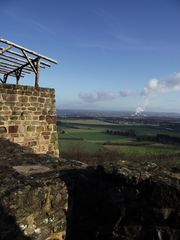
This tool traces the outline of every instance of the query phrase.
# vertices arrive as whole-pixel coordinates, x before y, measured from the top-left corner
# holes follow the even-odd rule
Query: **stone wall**
[[[56,120],[55,93],[54,89],[44,88],[36,88],[29,86],[20,86],[9,84],[0,84],[0,138],[4,138],[8,139],[12,142],[14,142],[33,150],[36,153],[46,153],[58,157],[59,155],[58,140],[57,135]]]
[[[96,168],[77,169],[64,171],[64,173],[59,176],[65,181],[68,188],[69,196],[68,218],[67,220],[68,224],[66,240],[147,240],[180,240],[180,234],[180,168],[178,173],[174,173],[170,170],[161,168],[155,164],[139,161],[139,163],[122,161],[115,165],[111,163],[103,167],[99,166]]]

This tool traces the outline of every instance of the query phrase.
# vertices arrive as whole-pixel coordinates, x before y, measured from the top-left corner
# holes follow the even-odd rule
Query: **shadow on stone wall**
[[[16,174],[11,170],[11,167],[13,163],[19,164],[17,163],[19,162],[23,163],[22,162],[24,154],[27,153],[28,155],[33,152],[32,151],[31,149],[27,147],[23,147],[15,143],[13,143],[6,139],[1,138],[0,141],[0,200],[9,192],[16,187],[16,183],[17,182],[13,181]],[[0,203],[0,240],[30,240],[32,239],[24,235],[23,231],[21,230],[19,226],[16,222],[16,218],[8,213],[9,209],[4,208]]]
[[[29,148],[21,146],[4,139],[0,139],[0,240],[33,240],[37,239],[39,240],[52,239],[54,238],[49,236],[54,233],[60,233],[66,230],[66,219],[65,210],[68,199],[66,185],[57,177],[58,173],[56,169],[59,165],[58,159],[45,154],[38,154],[32,153]]]
[[[0,205],[0,240],[30,240],[32,239],[24,235],[19,226],[20,225],[17,225],[15,217],[8,215],[7,210],[2,207],[2,205]]]
[[[109,198],[109,188],[112,183],[109,177],[109,184],[105,181],[103,167],[100,166],[96,169],[93,168],[68,170],[60,173],[60,177],[66,184],[68,188],[69,196],[69,206],[67,218],[67,231],[66,240],[85,240],[109,240],[116,239],[113,236],[114,227],[118,222],[120,215],[116,205]]]
[[[68,219],[66,240],[117,240],[121,239],[126,240],[153,240],[176,240],[180,239],[180,206],[179,202],[180,196],[180,192],[174,187],[160,181],[152,181],[149,179],[139,182],[130,175],[126,177],[115,172],[105,172],[102,166],[95,169],[91,168],[82,170],[70,170],[60,173],[60,178],[65,181],[69,192],[69,207],[67,219]]]
[[[33,152],[32,148],[24,146],[22,146],[16,143],[10,141],[4,138],[0,138],[0,165],[8,165],[13,166],[11,165],[16,165],[24,163],[26,164],[30,163],[30,164],[48,163],[57,161],[58,158],[52,156],[47,154],[38,154]]]

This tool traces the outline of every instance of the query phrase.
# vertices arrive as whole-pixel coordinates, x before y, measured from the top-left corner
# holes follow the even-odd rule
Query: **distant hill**
[[[136,116],[131,116],[135,113],[132,111],[107,111],[89,110],[78,110],[62,109],[57,109],[57,115],[60,117],[84,117],[88,118],[107,117],[121,117],[136,118]],[[180,113],[159,112],[146,112],[142,114],[144,115],[137,116],[138,118],[155,117],[159,117],[176,118],[180,118]]]

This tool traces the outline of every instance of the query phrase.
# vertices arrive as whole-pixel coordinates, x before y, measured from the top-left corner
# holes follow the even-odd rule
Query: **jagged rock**
[[[82,170],[71,170],[64,172],[61,177],[65,182],[68,188],[69,195],[68,230],[67,239],[80,240],[122,240],[176,240],[180,239],[180,194],[179,181],[172,173],[165,169],[159,167],[147,168],[148,163],[142,163],[138,165],[126,162],[126,165],[107,165],[103,167],[93,168],[89,168]]]
[[[67,189],[63,181],[60,180],[54,172],[44,173],[38,173],[25,176],[16,172],[9,168],[5,168],[6,173],[2,174],[6,176],[0,175],[3,179],[1,177],[1,185],[0,194],[1,204],[0,235],[1,235],[0,239],[26,239],[25,235],[31,238],[29,239],[36,239],[41,240],[50,239],[51,234],[54,233],[64,232],[66,229],[66,214],[68,206],[68,196]]]
[[[68,191],[64,181],[59,178],[59,171],[62,169],[75,168],[75,161],[60,160],[46,155],[38,155],[25,150],[26,148],[10,142],[8,140],[0,139],[0,153],[1,151],[0,160],[0,240],[18,240],[22,239],[33,240],[49,240],[56,239],[60,240],[65,239],[67,221],[66,217],[68,206]],[[80,163],[77,163],[77,168],[80,167]]]
[[[79,162],[62,159],[53,158],[47,155],[38,155],[30,152],[25,148],[5,140],[0,140],[0,240],[63,240],[61,239],[71,240],[180,240],[180,173],[171,169],[166,169],[152,163],[120,161],[115,164],[105,164],[104,166],[90,167]]]

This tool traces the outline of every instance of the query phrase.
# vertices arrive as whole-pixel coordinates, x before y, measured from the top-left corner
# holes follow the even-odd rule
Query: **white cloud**
[[[93,93],[79,93],[79,98],[86,102],[92,103],[97,102],[107,101],[112,100],[118,97],[118,94],[114,92],[95,92]]]
[[[165,80],[163,81],[161,81],[155,78],[151,79],[146,87],[145,87],[143,92],[142,93],[143,97],[144,95],[144,101],[142,105],[136,108],[135,115],[141,114],[141,113],[145,111],[147,106],[150,104],[150,100],[155,96],[159,96],[159,95],[168,93],[172,92],[176,92],[180,91],[180,72],[179,72],[177,73],[176,73]]]
[[[134,91],[128,90],[121,90],[118,92],[112,92],[110,91],[106,92],[100,91],[96,92],[84,93],[79,93],[79,98],[84,101],[89,103],[102,102],[113,100],[122,97],[128,97],[137,95],[138,94]]]
[[[170,77],[166,80],[164,81],[160,81],[157,79],[151,79],[148,84],[148,86],[144,88],[143,95],[146,97],[144,98],[150,97],[154,95],[159,95],[165,93],[171,92],[180,91],[180,73],[176,73],[176,74]]]
[[[120,90],[119,92],[103,91],[91,92],[83,93],[79,93],[79,96],[80,100],[89,104],[94,104],[100,102],[105,102],[120,98],[126,98],[136,96],[143,96],[144,100],[143,104],[142,105],[137,107],[136,109],[136,113],[134,114],[140,114],[145,111],[150,102],[153,97],[172,92],[180,92],[180,72],[178,72],[173,75],[162,81],[155,78],[151,79],[148,83],[147,85],[141,93],[139,92],[134,91],[126,89],[127,90]]]
[[[137,95],[138,94],[134,91],[130,90],[126,89],[128,90],[122,90],[119,92],[119,96],[122,97],[128,97]]]

